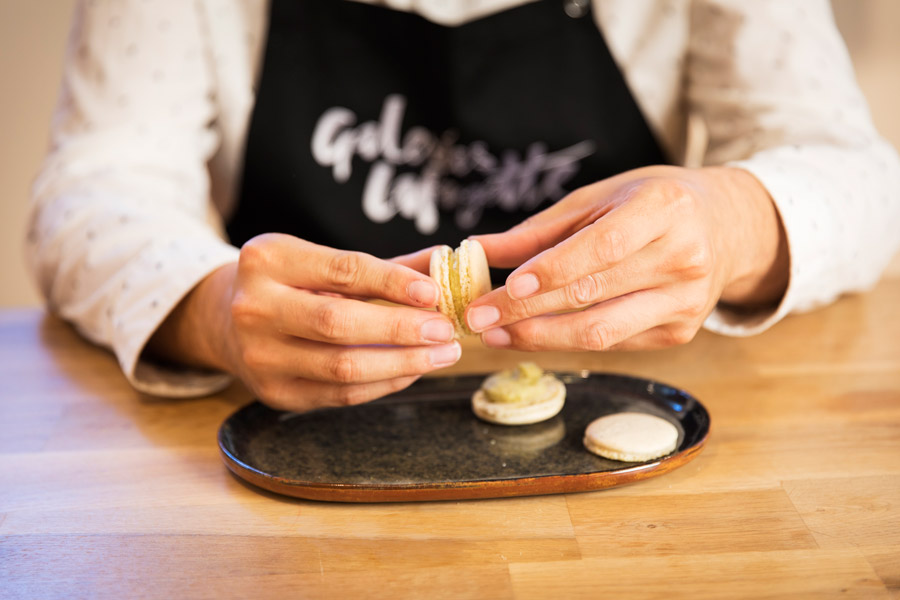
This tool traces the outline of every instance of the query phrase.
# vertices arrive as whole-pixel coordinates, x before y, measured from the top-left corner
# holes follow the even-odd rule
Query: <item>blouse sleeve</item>
[[[218,145],[208,51],[198,2],[80,2],[77,7],[64,66],[64,79],[52,127],[50,151],[34,184],[26,245],[30,268],[51,310],[72,323],[89,340],[112,349],[129,381],[140,391],[158,395],[189,395],[209,393],[229,383],[226,374],[167,368],[140,358],[145,344],[167,315],[196,284],[215,269],[238,258],[238,250],[223,241],[211,209],[207,163]]]
[[[776,309],[750,315],[718,307],[706,321],[707,328],[732,335],[749,335],[764,330],[792,311],[804,311],[832,301],[843,293],[865,290],[874,284],[900,246],[900,200],[900,160],[894,148],[877,134],[862,94],[855,81],[851,63],[826,0],[723,0],[694,2],[691,13],[687,73],[687,101],[690,111],[703,117],[710,139],[704,163],[740,167],[752,173],[767,189],[775,203],[786,231],[790,254],[790,278],[786,293]]]

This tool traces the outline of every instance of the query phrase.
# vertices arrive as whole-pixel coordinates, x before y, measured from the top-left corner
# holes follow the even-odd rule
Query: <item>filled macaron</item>
[[[515,369],[494,374],[485,379],[480,388],[472,395],[472,409],[476,416],[491,423],[506,425],[523,425],[537,423],[552,418],[561,411],[565,403],[566,391],[564,383],[553,375],[546,373],[534,363],[526,362],[518,365]]]
[[[438,310],[449,318],[454,325],[457,337],[474,334],[465,323],[465,310],[470,302],[491,290],[490,273],[486,255],[480,243],[474,240],[464,240],[455,251],[448,246],[440,246],[432,252],[430,259],[430,275],[438,284],[441,294],[439,299]]]

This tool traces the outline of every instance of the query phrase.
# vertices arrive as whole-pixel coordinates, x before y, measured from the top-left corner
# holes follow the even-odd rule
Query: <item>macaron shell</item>
[[[481,296],[491,291],[490,271],[485,252],[481,244],[475,240],[463,240],[459,249],[460,285],[466,305]]]
[[[592,444],[586,437],[584,443],[585,447],[591,452],[607,459],[625,462],[644,462],[667,455],[674,450],[674,446],[668,451],[661,453],[638,453],[618,452],[602,446]]]
[[[523,425],[541,422],[556,416],[564,406],[566,394],[565,385],[560,381],[554,378],[546,379],[547,391],[546,397],[539,402],[524,404],[512,404],[491,402],[484,391],[480,389],[475,392],[472,397],[472,410],[481,419],[492,423],[504,425]]]
[[[588,450],[605,458],[627,462],[643,462],[664,456],[675,450],[678,437],[678,430],[672,423],[659,417],[644,413],[617,413],[599,418],[590,423],[586,429],[583,442]]]

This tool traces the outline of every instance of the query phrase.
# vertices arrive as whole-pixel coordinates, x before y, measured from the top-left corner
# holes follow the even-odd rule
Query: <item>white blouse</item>
[[[231,211],[265,35],[267,4],[261,0],[81,0],[76,13],[66,58],[62,90],[52,126],[52,146],[34,185],[27,244],[30,267],[53,312],[72,322],[86,338],[113,349],[127,378],[141,391],[159,395],[207,394],[228,383],[228,375],[162,367],[140,357],[144,344],[181,298],[213,270],[238,258],[238,250],[223,239],[221,224]],[[792,311],[806,310],[873,285],[900,245],[900,158],[876,132],[826,0],[593,0],[594,17],[643,112],[675,164],[735,165],[749,170],[765,185],[777,205],[787,233],[791,262],[789,288],[776,310],[750,316],[717,309],[705,322],[708,329],[731,335],[749,335],[764,330]],[[449,26],[533,0],[364,0],[419,14]],[[574,15],[584,0],[559,0]]]

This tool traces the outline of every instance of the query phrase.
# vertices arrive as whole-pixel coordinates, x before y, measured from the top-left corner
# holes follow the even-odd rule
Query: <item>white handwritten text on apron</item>
[[[566,193],[564,186],[578,171],[581,160],[594,152],[594,144],[587,140],[551,153],[543,142],[532,142],[523,154],[507,149],[498,158],[482,140],[458,145],[458,133],[449,129],[439,136],[420,126],[411,126],[401,138],[401,127],[406,107],[406,97],[394,94],[386,98],[378,121],[370,121],[357,125],[357,115],[350,109],[339,107],[328,108],[319,118],[311,140],[312,156],[319,165],[331,168],[336,183],[345,183],[351,176],[355,156],[371,164],[363,192],[362,207],[364,214],[375,223],[386,222],[398,215],[413,222],[421,234],[433,234],[439,226],[439,209],[453,212],[458,227],[470,230],[478,223],[485,208],[495,205],[506,211],[531,210],[546,201],[556,201]],[[408,170],[397,175],[397,167],[420,168],[419,172]]]

